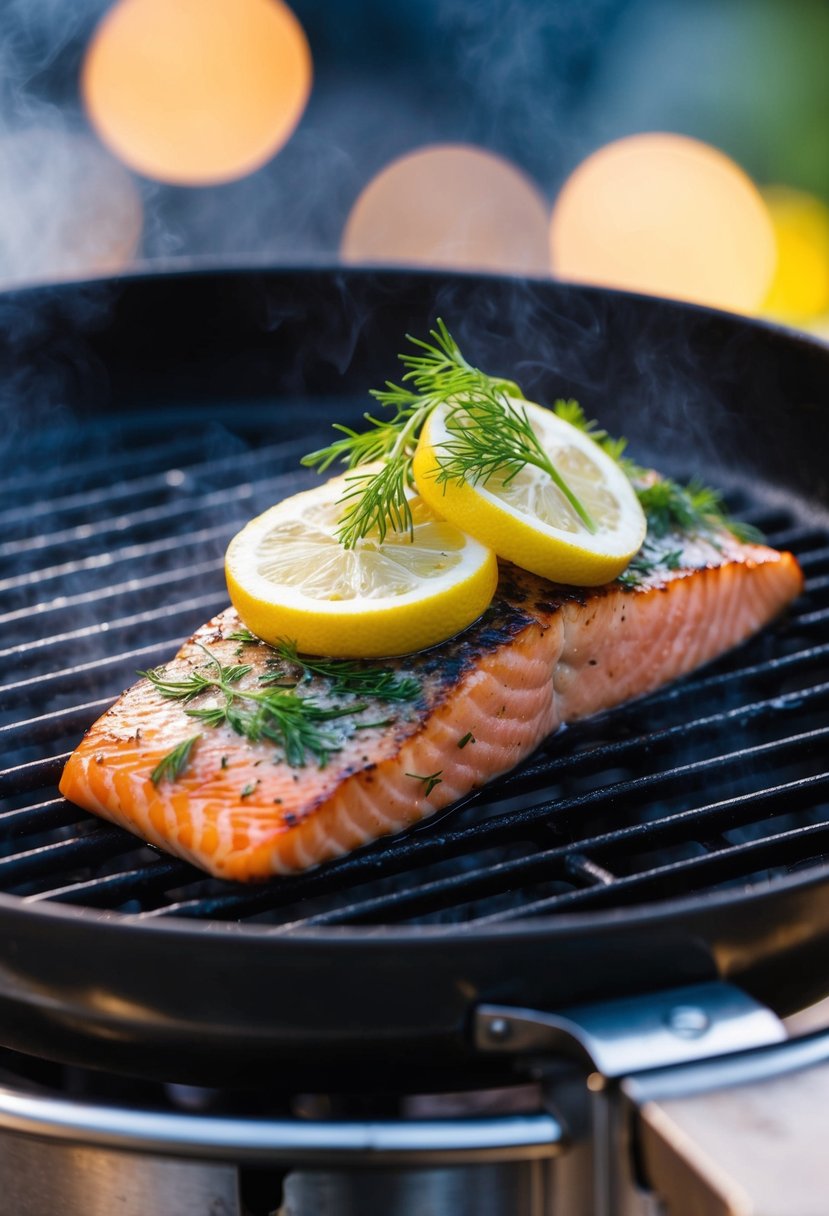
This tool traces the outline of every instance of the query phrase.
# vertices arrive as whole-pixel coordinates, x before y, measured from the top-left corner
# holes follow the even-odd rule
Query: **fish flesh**
[[[298,691],[331,718],[325,722],[327,752],[298,764],[270,737],[249,738],[222,715],[223,694],[211,686],[185,700],[166,696],[146,677],[127,690],[90,729],[65,766],[59,789],[70,800],[220,878],[249,881],[308,869],[392,832],[399,832],[459,800],[515,766],[561,726],[641,696],[719,656],[771,622],[802,589],[804,579],[794,556],[760,545],[742,544],[725,532],[712,540],[684,540],[670,563],[626,585],[624,580],[593,589],[565,588],[505,563],[495,598],[483,617],[460,635],[426,652],[383,661],[382,666],[417,684],[411,700],[344,701],[327,676],[304,671]],[[235,611],[229,608],[201,627],[163,670],[163,680],[177,684],[235,666],[233,688],[240,694],[272,686],[291,671],[267,644],[246,639]],[[178,774],[160,777],[158,767],[183,740],[195,737]]]

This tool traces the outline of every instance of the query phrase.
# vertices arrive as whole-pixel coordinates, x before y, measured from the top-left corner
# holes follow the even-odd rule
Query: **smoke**
[[[592,147],[591,121],[584,102],[591,94],[591,82],[601,65],[604,46],[624,6],[615,0],[586,0],[578,4],[535,4],[522,0],[497,0],[485,5],[470,5],[461,0],[441,0],[436,13],[455,77],[464,82],[465,121],[477,140],[514,158],[553,197],[566,171]]]
[[[104,149],[91,128],[78,96],[82,60],[98,19],[110,7],[107,0],[7,0],[0,29],[0,287],[58,279],[106,275],[132,265],[177,259],[249,259],[290,263],[336,259],[342,229],[350,207],[366,179],[389,149],[384,140],[391,129],[404,147],[424,138],[424,116],[415,102],[384,85],[379,92],[372,72],[354,78],[322,72],[305,119],[286,147],[255,173],[218,187],[181,188],[142,178],[130,172]]]
[[[169,186],[134,176],[107,154],[93,134],[78,97],[78,79],[86,47],[108,0],[7,0],[0,36],[0,285],[111,273],[121,266],[178,259],[258,258],[285,263],[336,260],[349,211],[365,184],[393,158],[434,142],[468,142],[504,155],[533,178],[550,199],[584,134],[579,117],[585,82],[593,75],[602,37],[620,6],[619,0],[587,0],[582,4],[500,0],[474,7],[457,0],[430,0],[422,6],[390,6],[383,0],[363,0],[340,13],[309,0],[295,0],[292,6],[307,31],[314,59],[314,85],[307,111],[289,143],[256,173],[221,186],[194,189]]]
[[[109,273],[132,260],[141,233],[141,206],[135,182],[88,134],[73,90],[79,51],[101,9],[100,0],[78,0],[69,5],[57,0],[6,0],[0,37],[0,286]]]
[[[613,30],[631,32],[623,17],[643,7],[618,0],[586,0],[581,4],[500,0],[472,6],[460,0],[430,0],[418,8],[364,0],[340,14],[306,0],[292,5],[307,30],[316,67],[309,108],[290,142],[259,171],[221,186],[196,189],[170,186],[135,177],[104,150],[92,133],[78,99],[78,75],[89,38],[110,0],[7,0],[0,39],[0,285],[109,275],[124,267],[181,260],[258,260],[286,264],[336,261],[345,220],[362,187],[389,159],[435,140],[466,140],[502,153],[535,178],[551,201],[560,178],[590,141],[590,102],[602,78],[605,49]],[[554,328],[554,340],[540,328],[530,297],[517,286],[508,305],[514,320],[526,312],[524,363],[513,374],[566,393],[578,381],[588,411],[602,417],[617,406],[604,400],[611,375],[601,360],[607,342],[600,298],[574,296]],[[666,405],[662,347],[634,341],[632,348],[645,351],[636,373],[636,409],[650,415],[656,429],[675,407]],[[471,350],[484,345],[486,363],[510,375],[509,360],[498,357],[497,319],[483,301],[474,318],[465,316],[459,336]],[[692,396],[694,365],[686,378],[669,342],[680,425]],[[286,301],[263,301],[262,328],[270,331],[283,324]],[[355,314],[350,341],[331,350],[331,365],[345,367],[364,318]],[[1,318],[25,337],[34,323],[24,309],[13,309]]]
[[[72,56],[73,48],[92,26],[102,10],[101,0],[74,0],[70,5],[58,0],[5,0],[0,38],[0,134],[13,133],[29,125],[49,127],[56,122],[56,113],[67,101],[65,59]],[[46,75],[52,76],[49,93],[42,87]]]
[[[0,284],[78,277],[118,271],[132,260],[140,239],[142,210],[138,192],[130,176],[89,138],[68,129],[62,115],[56,114],[50,126],[28,126],[0,139]]]

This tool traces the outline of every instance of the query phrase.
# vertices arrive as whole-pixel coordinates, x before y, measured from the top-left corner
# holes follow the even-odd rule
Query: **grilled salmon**
[[[498,592],[484,616],[461,635],[426,652],[386,661],[380,697],[345,696],[332,675],[306,669],[245,634],[232,608],[200,627],[164,669],[138,681],[93,725],[67,763],[59,787],[66,798],[221,878],[252,881],[309,868],[426,818],[514,767],[560,726],[643,695],[722,654],[771,621],[802,590],[802,576],[794,556],[723,535],[715,541],[685,541],[670,563],[626,586],[624,580],[588,590],[561,587],[512,566],[503,565]],[[319,732],[316,747],[248,727],[262,719],[240,720],[245,694],[286,687],[298,690],[314,707]],[[223,693],[216,684],[220,670],[227,676]]]

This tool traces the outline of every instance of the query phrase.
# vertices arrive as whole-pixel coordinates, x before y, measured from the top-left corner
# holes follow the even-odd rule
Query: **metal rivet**
[[[508,1019],[499,1016],[492,1018],[488,1025],[488,1034],[490,1038],[500,1042],[507,1040],[510,1036],[512,1032],[512,1026]]]
[[[709,1030],[711,1024],[709,1016],[702,1008],[686,1005],[682,1005],[671,1008],[666,1015],[665,1020],[668,1029],[678,1037],[689,1039],[699,1038]]]

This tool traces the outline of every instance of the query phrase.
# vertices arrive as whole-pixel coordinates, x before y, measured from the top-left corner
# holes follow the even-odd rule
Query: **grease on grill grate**
[[[739,650],[648,698],[561,732],[524,765],[463,805],[401,837],[377,843],[316,871],[251,888],[217,882],[65,803],[55,788],[65,756],[86,728],[142,668],[164,661],[196,627],[226,603],[221,561],[227,540],[248,517],[307,482],[297,462],[309,439],[288,438],[291,419],[258,449],[216,424],[198,436],[161,439],[140,425],[109,431],[104,455],[99,433],[77,429],[26,455],[27,472],[7,481],[0,504],[0,637],[3,770],[0,774],[0,890],[32,900],[49,899],[137,915],[257,920],[290,930],[324,925],[413,923],[482,925],[542,914],[621,906],[769,878],[829,858],[829,775],[824,771],[829,735],[829,533],[760,498],[736,498],[730,507],[765,530],[772,544],[793,549],[804,565],[808,590],[786,619]]]

